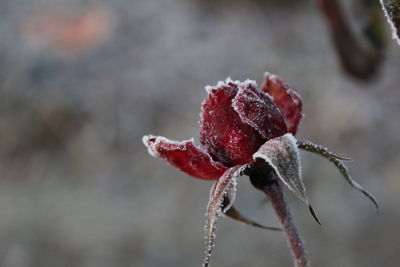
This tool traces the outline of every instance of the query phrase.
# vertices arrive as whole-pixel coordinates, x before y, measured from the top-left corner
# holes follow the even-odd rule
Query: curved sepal
[[[380,0],[381,3],[386,17],[387,17],[389,23],[392,31],[393,39],[395,39],[400,46],[400,2],[397,0]]]
[[[302,179],[301,173],[300,156],[297,145],[297,141],[291,133],[288,133],[284,135],[270,140],[260,147],[260,148],[253,156],[254,160],[258,159],[262,159],[270,165],[283,183],[300,199],[306,204],[307,204],[312,215],[317,222],[320,223],[315,213],[310,204]]]
[[[205,229],[206,233],[206,243],[205,258],[203,263],[203,267],[206,267],[210,265],[210,260],[214,243],[216,227],[216,223],[217,219],[222,213],[223,200],[225,196],[229,196],[228,198],[230,201],[226,203],[224,210],[229,210],[231,207],[235,197],[236,187],[236,178],[240,176],[245,166],[235,166],[225,171],[218,181],[211,187],[210,197],[207,209],[207,216]]]
[[[310,152],[317,154],[327,159],[335,165],[338,169],[346,181],[354,188],[362,193],[369,198],[379,212],[379,206],[377,201],[373,195],[367,191],[349,175],[347,168],[343,163],[342,160],[348,160],[347,158],[343,158],[336,155],[331,152],[326,148],[322,146],[314,144],[310,142],[306,141],[298,141],[297,144],[298,148]]]
[[[308,205],[309,202],[301,176],[300,157],[297,146],[297,140],[289,133],[270,140],[260,147],[260,148],[253,156],[254,160],[259,158],[265,160],[275,171],[278,176],[287,187],[299,198]]]
[[[229,206],[230,202],[231,204],[232,202],[228,197],[224,197],[224,199],[222,203],[222,207],[223,213],[225,216],[237,221],[238,221],[244,224],[255,227],[267,230],[276,231],[282,231],[282,229],[277,227],[275,227],[265,226],[254,221],[244,216],[232,205]]]

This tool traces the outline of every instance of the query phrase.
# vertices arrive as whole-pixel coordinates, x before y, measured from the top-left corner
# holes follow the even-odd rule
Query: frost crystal
[[[342,175],[345,180],[354,188],[362,193],[371,200],[371,201],[379,212],[379,206],[374,196],[367,191],[359,184],[354,180],[352,178],[348,172],[347,167],[343,164],[342,160],[348,160],[350,159],[340,157],[327,150],[325,147],[311,143],[311,142],[298,141],[297,144],[299,148],[316,154],[320,155],[324,157],[334,164],[338,169]]]
[[[297,140],[289,133],[279,137],[267,141],[253,156],[254,159],[260,158],[266,161],[275,171],[278,176],[287,187],[298,197],[309,206],[309,201],[305,191],[305,188],[302,181],[300,158],[299,152],[297,146]]]
[[[400,46],[400,1],[398,0],[380,0],[384,12],[386,17],[387,17],[389,23],[392,31],[392,36],[397,42]]]
[[[218,80],[217,85],[213,86],[209,85],[205,86],[205,89],[209,94],[213,92],[213,90],[215,90],[221,87],[232,85],[234,85],[238,86],[240,83],[240,81],[238,80],[232,80],[231,77],[228,77],[224,80],[226,81],[219,81]]]
[[[236,189],[236,178],[241,175],[244,166],[236,166],[227,170],[215,184],[211,189],[209,202],[206,215],[207,217],[205,229],[206,233],[206,243],[205,258],[203,264],[204,267],[209,266],[211,256],[214,245],[217,218],[222,214],[222,208],[224,197],[229,196],[227,199],[230,199],[230,203],[225,206],[224,210],[229,209],[232,205],[233,201],[235,197]]]
[[[302,107],[302,102],[299,94],[290,85],[286,83],[277,76],[266,72],[264,75],[264,81],[261,87],[261,90],[268,93],[273,97],[273,101],[279,108],[285,117],[285,121],[288,127],[288,131],[294,135],[296,134],[299,122],[303,118]]]
[[[261,184],[264,191],[268,194],[287,233],[296,236],[295,232],[288,231],[287,225],[291,223],[286,204],[279,208],[283,202],[281,188],[275,175],[298,197],[308,205],[309,209],[315,220],[319,223],[308,199],[301,175],[299,148],[321,155],[334,163],[344,177],[352,186],[366,195],[378,206],[374,198],[349,176],[347,169],[342,162],[343,158],[336,156],[323,147],[315,145],[309,142],[298,142],[294,137],[299,123],[303,116],[302,111],[302,102],[298,93],[290,86],[275,75],[266,73],[264,82],[259,91],[255,82],[251,80],[240,82],[228,78],[224,81],[218,82],[216,86],[206,86],[207,95],[201,106],[200,121],[200,139],[201,147],[196,146],[193,139],[177,142],[161,136],[148,135],[143,137],[143,142],[152,156],[160,158],[191,176],[206,180],[217,180],[211,190],[206,214],[207,218],[205,227],[206,237],[206,248],[203,266],[208,267],[214,245],[217,219],[222,214],[248,225],[271,230],[282,230],[277,228],[264,226],[244,217],[233,206],[236,193],[236,178],[246,171],[255,187],[261,190]],[[253,170],[262,174],[259,178],[264,181],[260,184],[254,183],[252,174]],[[303,242],[297,237],[291,244],[300,248]],[[303,258],[297,260],[299,266],[304,266],[308,262]],[[382,3],[393,3],[390,1],[382,1]],[[393,17],[389,10],[389,16]]]
[[[259,91],[250,83],[246,83],[246,84],[239,86],[239,90],[232,102],[232,106],[243,122],[251,126],[261,134],[266,140],[285,134],[287,130],[282,114],[277,107],[271,100],[266,93]]]
[[[216,180],[221,176],[226,169],[223,165],[213,160],[207,152],[202,149],[195,146],[193,137],[192,139],[180,142],[170,140],[164,137],[148,135],[143,137],[143,142],[152,156],[161,158],[182,171],[194,177],[207,180]]]

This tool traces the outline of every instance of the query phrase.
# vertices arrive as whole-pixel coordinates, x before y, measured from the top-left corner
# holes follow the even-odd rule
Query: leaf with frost
[[[380,0],[381,3],[386,17],[387,17],[389,23],[392,31],[393,39],[395,39],[400,46],[400,1],[398,0]]]
[[[206,233],[206,245],[205,258],[203,263],[203,267],[206,267],[210,265],[210,260],[214,243],[216,227],[216,222],[217,218],[221,215],[223,211],[229,210],[231,207],[235,197],[236,187],[236,178],[241,175],[244,166],[235,166],[225,171],[223,175],[217,181],[211,189],[209,202],[207,209],[207,217],[205,229]],[[228,201],[223,210],[223,201],[225,196],[228,196]]]
[[[329,151],[326,147],[319,145],[313,143],[308,141],[297,141],[297,144],[298,148],[311,152],[318,154],[328,159],[333,158],[335,158],[339,160],[344,160],[349,161],[352,159],[339,156]]]
[[[307,204],[314,219],[320,224],[318,219],[309,202],[301,176],[300,157],[297,145],[297,141],[291,133],[284,134],[285,135],[269,140],[263,145],[260,148],[253,156],[254,160],[258,159],[262,159],[268,163],[274,170],[280,179],[293,193],[305,203]]]
[[[287,134],[270,140],[260,147],[260,148],[253,156],[254,159],[260,158],[266,161],[275,171],[278,176],[287,187],[298,197],[307,204],[309,203],[301,177],[300,159],[295,139],[292,134]]]
[[[232,219],[251,226],[267,230],[276,231],[282,231],[282,229],[280,228],[275,227],[265,226],[254,221],[244,216],[232,205],[227,210],[228,205],[233,202],[227,197],[225,197],[222,203],[222,206],[223,214],[228,217]]]
[[[319,155],[327,159],[335,165],[338,169],[346,181],[354,188],[362,193],[372,201],[378,211],[379,211],[379,206],[374,196],[364,189],[362,186],[352,179],[348,172],[347,167],[343,164],[342,160],[348,160],[347,158],[343,158],[336,155],[329,151],[325,147],[308,142],[302,141],[297,141],[298,148],[299,148]]]

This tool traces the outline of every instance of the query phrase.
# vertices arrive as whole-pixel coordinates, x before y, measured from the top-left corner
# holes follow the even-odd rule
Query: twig
[[[355,34],[340,4],[337,0],[316,0],[321,9],[322,12],[326,18],[331,34],[332,39],[343,68],[350,74],[359,79],[367,80],[367,79],[372,77],[378,70],[383,58],[382,52],[383,46],[377,44],[381,44],[381,42],[376,40],[380,34],[372,34],[369,32],[363,36]],[[373,29],[375,27],[370,26],[369,29]],[[374,19],[374,23],[379,20]]]

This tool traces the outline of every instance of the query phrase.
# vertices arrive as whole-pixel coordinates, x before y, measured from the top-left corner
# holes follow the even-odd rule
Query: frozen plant
[[[253,186],[265,193],[270,200],[282,225],[282,230],[285,232],[297,267],[309,266],[309,262],[306,256],[304,245],[291,218],[290,213],[282,194],[282,185],[286,186],[300,199],[307,205],[315,220],[319,222],[309,202],[302,179],[299,149],[316,153],[330,160],[340,171],[349,184],[363,193],[378,207],[374,198],[357,183],[351,179],[343,163],[344,159],[333,154],[323,147],[309,142],[298,141],[294,137],[297,131],[298,125],[303,116],[302,111],[302,102],[298,93],[290,86],[276,76],[266,73],[264,82],[259,91],[255,82],[248,80],[244,82],[234,81],[229,78],[213,87],[207,86],[208,95],[202,104],[200,126],[200,146],[196,146],[193,139],[181,142],[173,141],[163,137],[149,135],[143,137],[143,141],[152,156],[159,157],[191,176],[199,179],[216,181],[212,187],[207,211],[206,232],[206,254],[203,266],[209,266],[211,254],[215,238],[216,220],[219,215],[223,214],[245,223],[258,227],[274,230],[281,230],[276,228],[260,225],[242,216],[233,206],[235,195],[236,179],[243,174],[248,175]]]
[[[394,38],[400,46],[400,0],[380,0],[381,3],[386,17],[387,17],[389,23],[392,31],[393,40]]]

